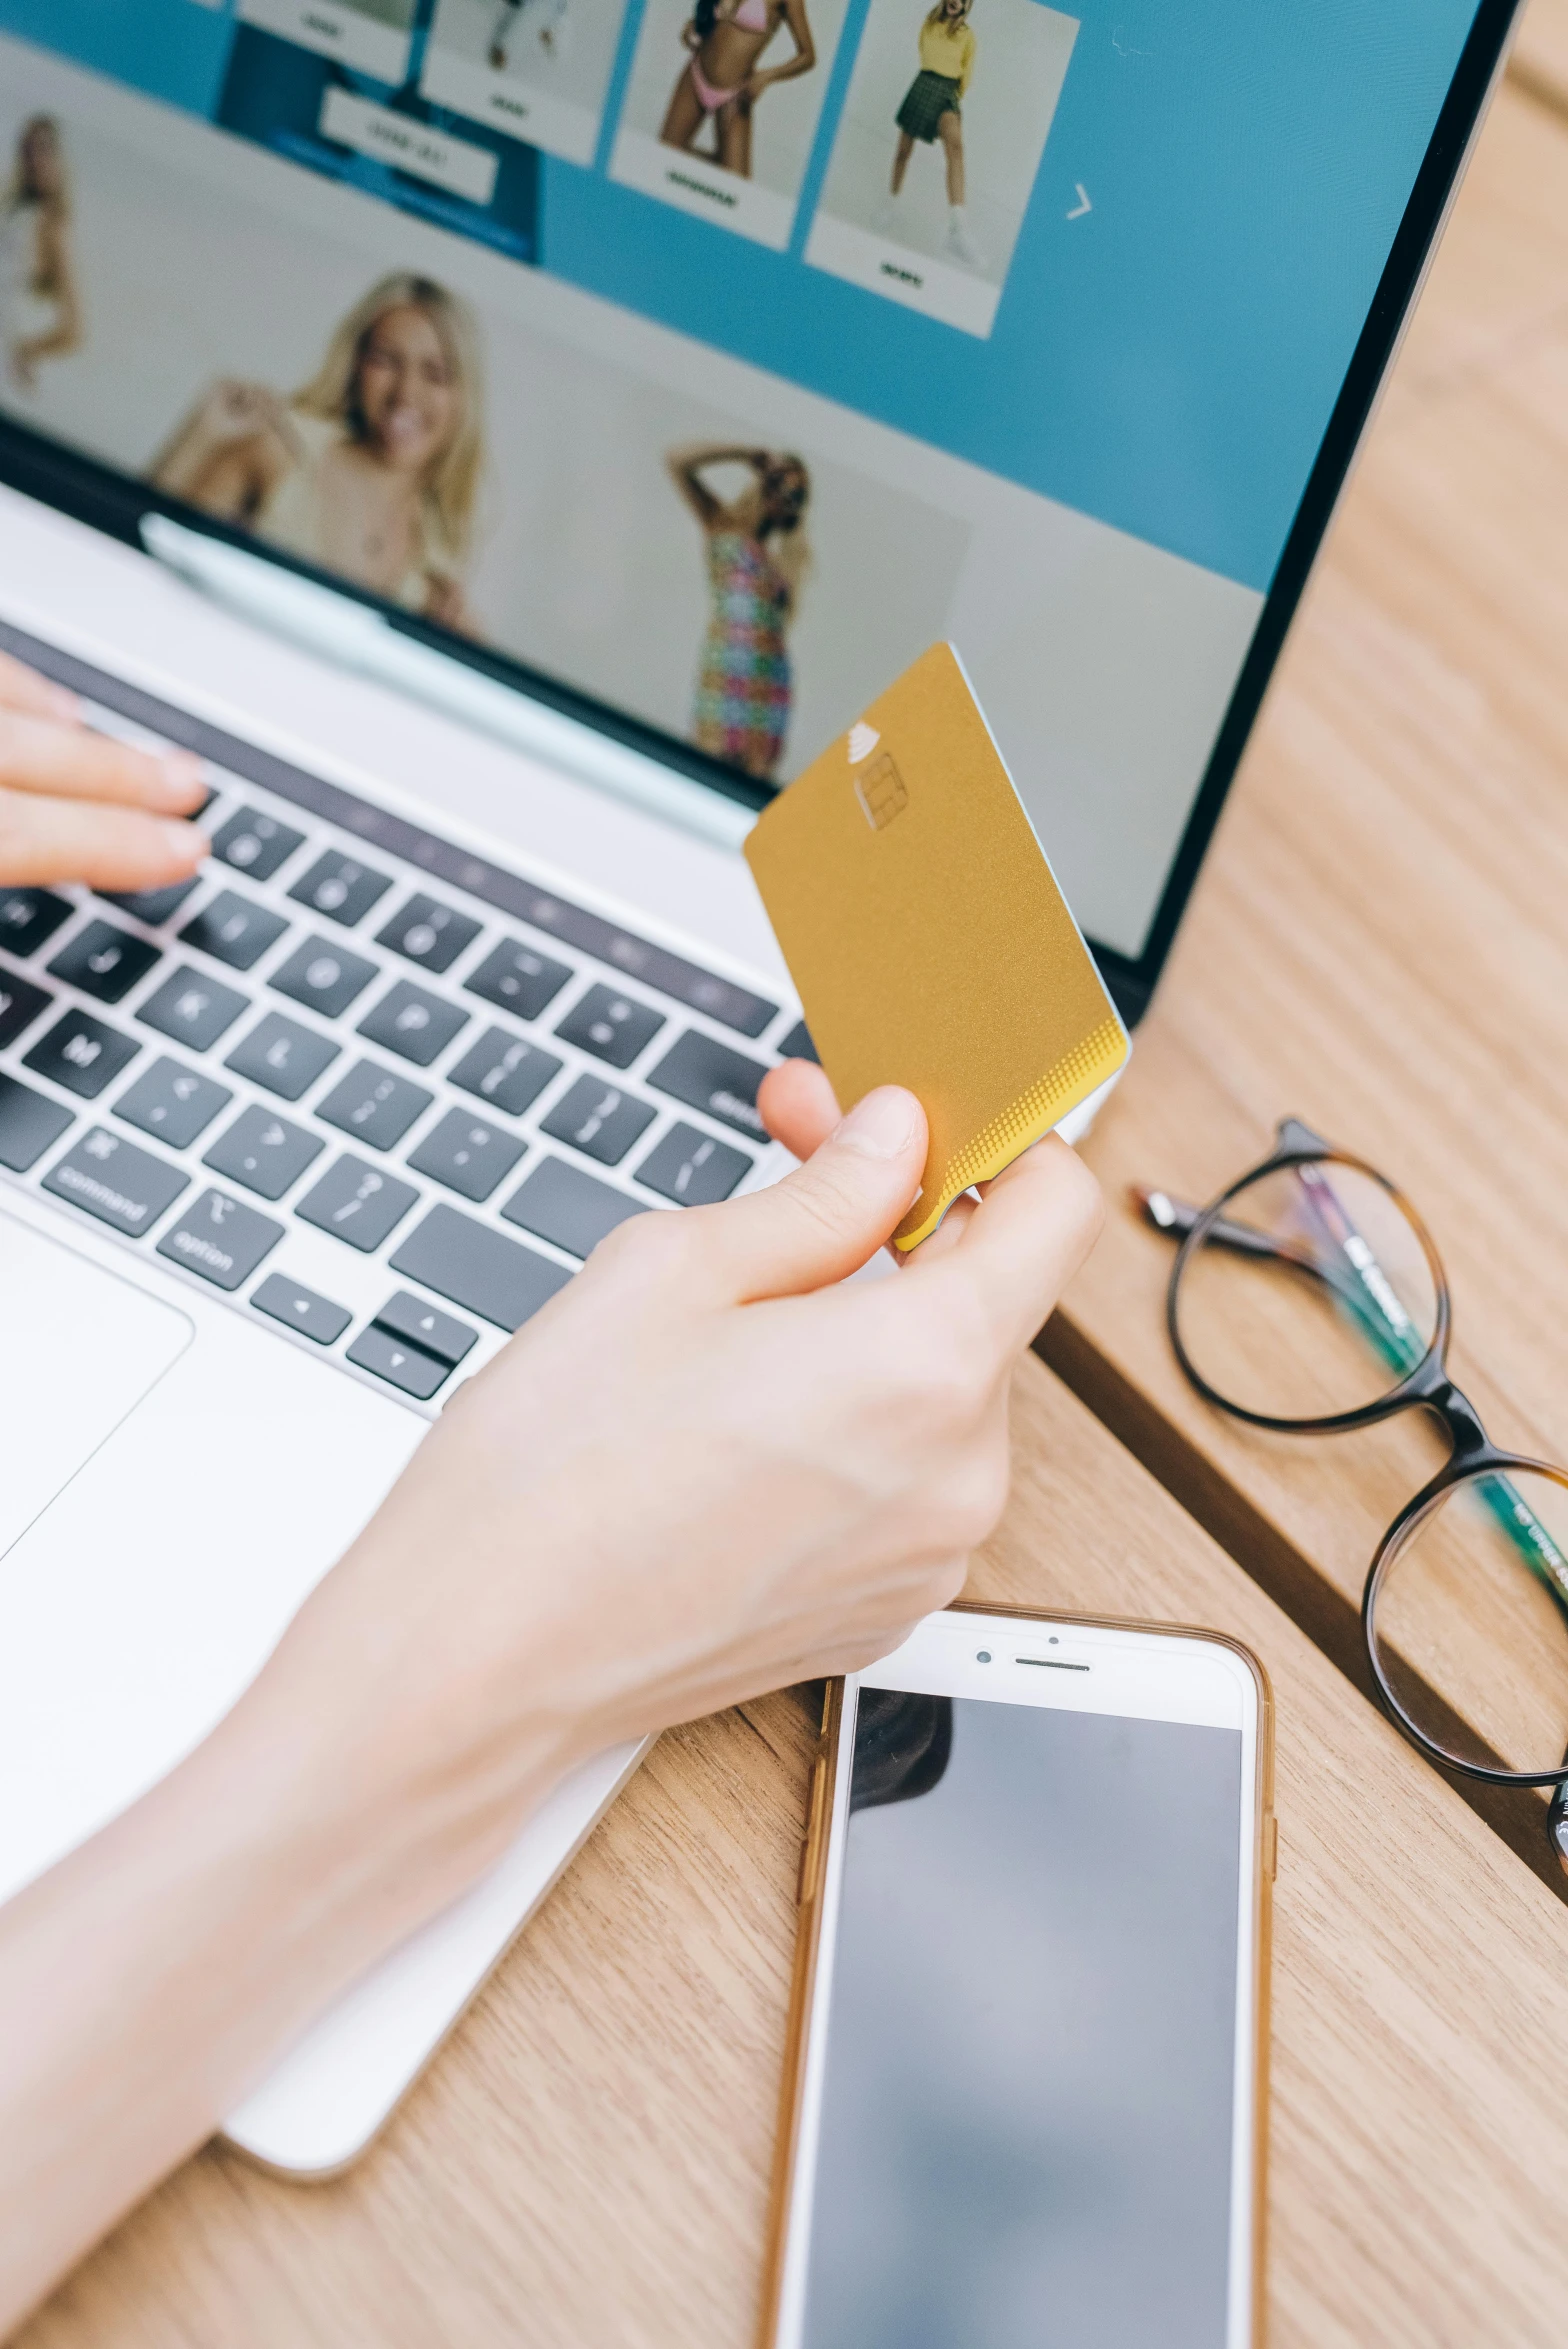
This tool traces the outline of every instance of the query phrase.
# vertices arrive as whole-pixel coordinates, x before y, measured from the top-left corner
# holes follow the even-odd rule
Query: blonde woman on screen
[[[474,632],[460,580],[472,539],[473,511],[482,463],[482,404],[477,332],[466,306],[432,279],[401,272],[381,279],[337,326],[317,374],[288,400],[257,384],[225,379],[207,393],[151,468],[157,486],[449,628]]]
[[[786,637],[810,555],[803,523],[810,496],[810,475],[798,455],[720,445],[671,452],[667,462],[673,480],[705,536],[711,609],[701,660],[692,736],[698,747],[758,779],[770,779],[782,754],[791,712],[793,681]],[[724,500],[703,477],[709,467],[749,466],[753,480],[734,500]]]
[[[20,131],[10,183],[0,201],[0,342],[7,373],[25,391],[34,390],[39,363],[71,354],[81,341],[80,310],[71,243],[69,185],[59,128],[52,116],[34,115]]]

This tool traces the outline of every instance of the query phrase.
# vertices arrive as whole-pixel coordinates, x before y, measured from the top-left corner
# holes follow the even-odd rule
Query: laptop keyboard
[[[756,1174],[767,1146],[754,1101],[766,1066],[810,1044],[792,1011],[613,922],[70,661],[17,639],[17,650],[92,696],[94,722],[140,741],[175,740],[209,755],[211,860],[199,880],[139,896],[96,897],[82,890],[0,889],[0,1167],[411,1402],[435,1405],[568,1281],[598,1241],[631,1216],[725,1199]]]

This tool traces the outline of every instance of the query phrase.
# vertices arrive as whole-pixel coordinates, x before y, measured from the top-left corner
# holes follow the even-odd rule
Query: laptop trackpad
[[[0,1554],[7,1550],[120,1424],[189,1344],[195,1331],[186,1314],[0,1212],[0,1425],[6,1429],[6,1470],[0,1481]]]

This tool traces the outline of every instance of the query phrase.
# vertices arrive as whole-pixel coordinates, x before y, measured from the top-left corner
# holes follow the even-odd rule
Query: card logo
[[[857,721],[852,727],[848,736],[848,756],[850,765],[860,765],[876,747],[881,738],[877,730],[864,721]]]

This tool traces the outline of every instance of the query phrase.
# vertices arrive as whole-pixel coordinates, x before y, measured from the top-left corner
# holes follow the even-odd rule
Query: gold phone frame
[[[1277,1859],[1277,1830],[1274,1808],[1274,1707],[1268,1674],[1251,1650],[1231,1636],[1197,1626],[1069,1613],[1058,1610],[961,1600],[949,1612],[1028,1622],[1047,1622],[1194,1639],[1225,1648],[1239,1658],[1254,1682],[1258,1705],[1254,1790],[1253,1951],[1254,2072],[1252,2166],[1252,2349],[1262,2349],[1265,2336],[1265,2284],[1272,1898]],[[798,1929],[785,2048],[757,2349],[777,2349],[788,2225],[800,2139],[809,2027],[817,1981],[833,1790],[836,1784],[844,1710],[844,1682],[828,1682],[811,1780],[797,1889]]]

